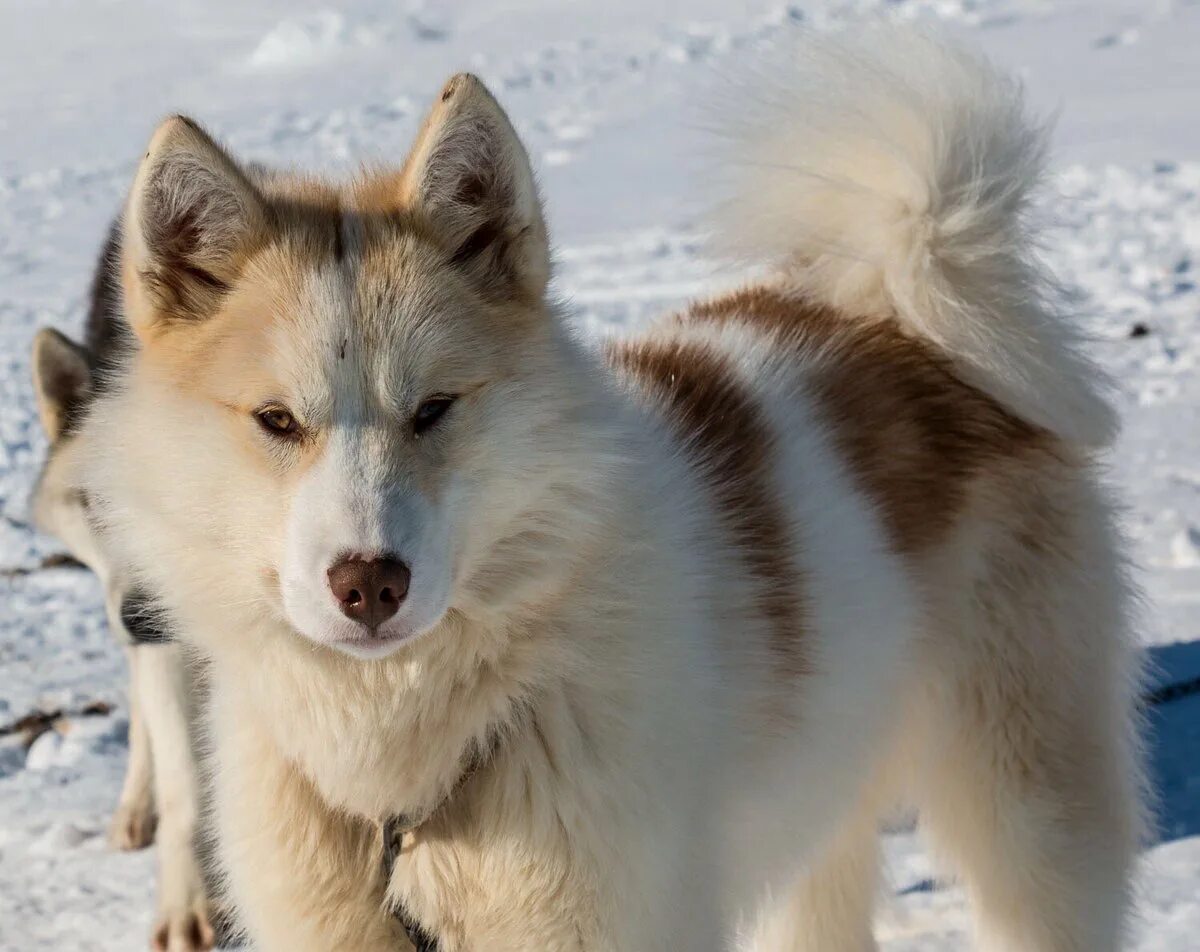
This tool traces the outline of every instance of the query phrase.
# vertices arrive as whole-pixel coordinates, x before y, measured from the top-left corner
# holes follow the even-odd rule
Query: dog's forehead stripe
[[[326,422],[336,415],[362,420],[375,416],[393,420],[409,412],[422,396],[447,390],[486,374],[517,353],[517,335],[480,310],[472,312],[474,301],[446,265],[440,250],[402,222],[382,223],[349,210],[334,222],[342,231],[341,256],[307,254],[314,247],[332,248],[332,244],[296,241],[281,244],[259,269],[274,290],[250,319],[259,320],[262,314],[278,314],[260,356],[285,383],[281,396],[289,396],[304,417]]]

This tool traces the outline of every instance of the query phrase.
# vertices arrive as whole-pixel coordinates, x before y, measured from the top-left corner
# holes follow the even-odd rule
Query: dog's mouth
[[[153,597],[143,590],[135,589],[126,593],[122,598],[120,609],[120,619],[130,638],[137,644],[160,644],[171,640],[170,628],[162,608]]]
[[[375,660],[386,657],[417,637],[418,632],[406,629],[398,629],[394,629],[372,631],[364,630],[361,634],[339,637],[328,642],[329,647],[359,660]]]

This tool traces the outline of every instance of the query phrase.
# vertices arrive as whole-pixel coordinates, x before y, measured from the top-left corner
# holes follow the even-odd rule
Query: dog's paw
[[[151,946],[155,952],[204,952],[213,948],[215,943],[215,933],[210,917],[210,912],[204,901],[197,901],[193,906],[176,910],[167,910],[161,913],[153,931]]]
[[[154,840],[157,818],[154,808],[150,802],[120,803],[110,823],[108,841],[113,848],[124,851],[138,850],[149,846]]]

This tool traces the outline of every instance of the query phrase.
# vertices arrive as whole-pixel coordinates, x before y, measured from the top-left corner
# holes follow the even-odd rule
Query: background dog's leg
[[[117,807],[110,827],[109,840],[116,849],[134,850],[143,848],[153,842],[156,820],[153,786],[152,753],[146,725],[142,714],[138,688],[138,664],[143,648],[134,646],[126,649],[130,678],[129,702],[130,712],[128,741],[129,749],[125,777]]]
[[[382,843],[377,824],[332,810],[303,775],[282,756],[251,715],[223,698],[212,703],[218,766],[215,775],[218,850],[237,908],[235,914],[260,952],[402,952],[413,948],[385,903]]]
[[[196,828],[199,810],[198,778],[190,728],[192,700],[186,659],[179,645],[164,643],[139,647],[138,686],[143,715],[153,752],[155,794],[159,810],[158,846],[159,874],[159,913],[153,940],[157,949],[180,952],[212,948],[213,932],[197,851]]]

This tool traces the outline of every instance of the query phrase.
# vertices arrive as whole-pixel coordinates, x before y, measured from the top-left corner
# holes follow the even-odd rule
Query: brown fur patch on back
[[[757,581],[757,607],[771,629],[771,646],[788,675],[799,676],[813,668],[804,648],[805,609],[798,591],[798,575],[791,556],[788,520],[771,480],[774,439],[754,400],[735,380],[727,364],[716,354],[700,344],[671,340],[630,342],[610,349],[611,362],[666,404],[668,418],[710,485],[721,517],[738,550]]]
[[[804,380],[828,420],[836,447],[866,494],[877,505],[894,549],[907,554],[923,551],[943,540],[968,502],[969,492],[976,478],[1032,452],[1052,452],[1056,444],[1050,434],[1014,416],[992,398],[959,379],[948,359],[927,343],[904,334],[894,321],[869,321],[839,314],[769,287],[750,287],[695,306],[681,319],[717,322],[737,321],[777,337],[786,346],[804,354]]]

